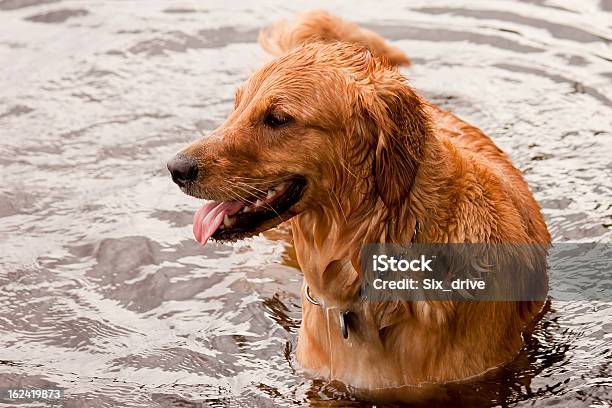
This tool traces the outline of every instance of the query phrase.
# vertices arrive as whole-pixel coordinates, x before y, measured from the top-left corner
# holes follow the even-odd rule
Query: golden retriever
[[[222,241],[252,236],[290,220],[297,258],[304,277],[303,312],[296,357],[306,371],[360,388],[371,389],[456,380],[472,376],[511,360],[522,346],[522,332],[542,307],[542,301],[473,302],[399,301],[382,303],[360,301],[359,291],[363,278],[359,258],[364,243],[550,243],[550,237],[538,206],[521,175],[508,158],[483,132],[421,98],[396,67],[410,63],[407,57],[376,34],[321,11],[303,13],[291,22],[281,22],[262,32],[259,42],[277,58],[263,66],[235,93],[235,109],[211,136],[191,143],[168,163],[174,181],[189,195],[208,200],[194,217],[194,235],[203,245],[210,238]],[[349,339],[338,326],[351,324]],[[350,311],[350,323],[342,314]]]

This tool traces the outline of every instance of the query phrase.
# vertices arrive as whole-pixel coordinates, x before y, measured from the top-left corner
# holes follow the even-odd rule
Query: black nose
[[[197,162],[193,158],[183,155],[177,155],[167,163],[167,166],[175,183],[181,187],[184,187],[187,183],[196,180],[198,173],[198,169]]]

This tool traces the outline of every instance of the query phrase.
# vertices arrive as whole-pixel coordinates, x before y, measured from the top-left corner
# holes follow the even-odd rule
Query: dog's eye
[[[270,112],[268,112],[264,118],[264,123],[268,126],[275,128],[281,127],[293,122],[293,118],[288,115]]]

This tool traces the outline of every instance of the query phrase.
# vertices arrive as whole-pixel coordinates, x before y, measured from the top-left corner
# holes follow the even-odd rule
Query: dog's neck
[[[442,187],[448,183],[456,169],[450,167],[457,161],[448,160],[449,155],[457,154],[456,149],[447,140],[441,140],[433,133],[428,136],[423,158],[409,194],[397,205],[389,207],[379,198],[364,193],[363,186],[346,184],[342,191],[330,194],[330,200],[324,205],[302,213],[293,219],[293,234],[297,257],[306,281],[315,297],[329,307],[349,308],[358,298],[362,279],[360,269],[360,253],[363,245],[370,243],[406,243],[412,241],[417,221],[420,226],[417,242],[427,242],[428,223],[432,215],[436,217],[436,225],[440,225],[440,219],[448,216],[449,189]]]

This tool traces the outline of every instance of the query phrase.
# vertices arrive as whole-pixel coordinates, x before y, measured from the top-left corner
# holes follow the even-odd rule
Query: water
[[[267,58],[255,42],[259,27],[314,4],[265,1],[227,7],[218,2],[0,0],[0,386],[54,386],[66,388],[66,407],[101,407],[298,406],[307,403],[337,406],[368,404],[338,384],[308,379],[300,371],[293,357],[300,316],[299,300],[301,276],[285,240],[288,231],[279,231],[235,245],[198,246],[191,236],[191,218],[200,201],[181,194],[168,176],[164,162],[182,146],[219,125],[231,109],[234,89]],[[414,1],[324,5],[327,9],[378,31],[413,58],[414,67],[406,71],[421,94],[488,132],[524,172],[541,205],[555,241],[610,242],[612,237],[612,62],[612,4],[608,1],[541,1]],[[607,406],[612,398],[612,302],[559,302],[554,299],[517,362],[492,376],[447,387],[456,405]]]

